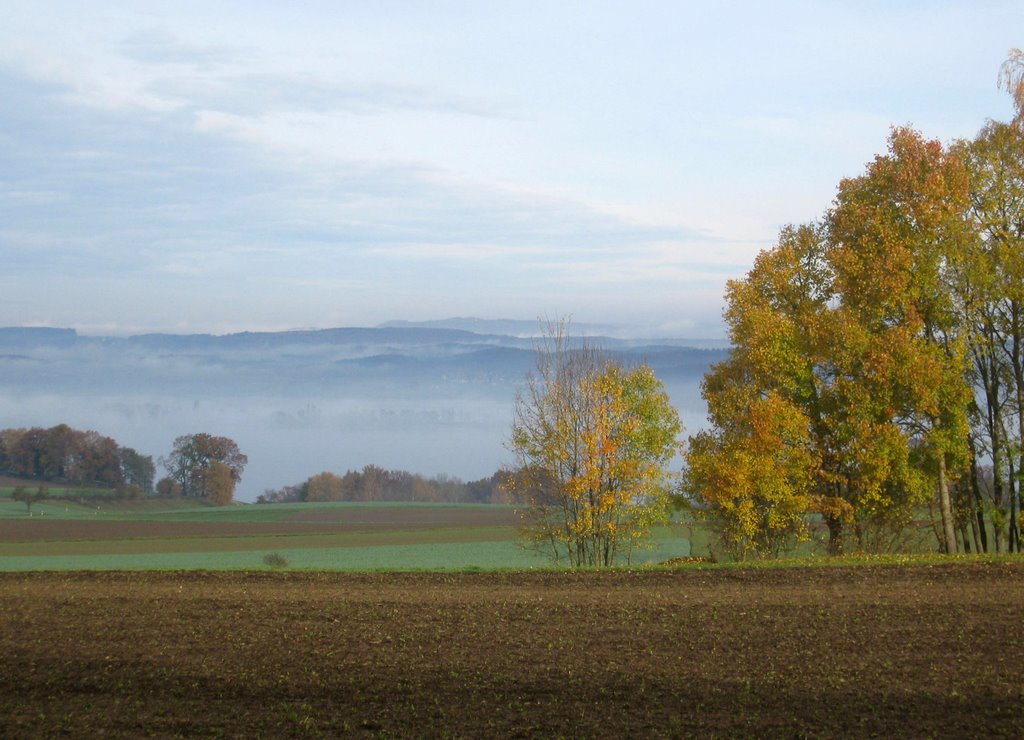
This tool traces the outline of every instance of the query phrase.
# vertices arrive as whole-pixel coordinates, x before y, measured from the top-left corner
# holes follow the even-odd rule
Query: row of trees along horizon
[[[682,425],[661,383],[647,365],[626,369],[571,334],[568,321],[551,322],[537,346],[537,363],[517,395],[509,447],[516,457],[516,468],[470,484],[441,476],[433,479],[368,466],[360,472],[316,474],[301,484],[263,493],[260,502],[346,500],[510,501],[518,505],[523,541],[560,563],[600,566],[629,561],[635,549],[648,545],[653,526],[669,521],[672,507],[687,508],[718,537],[718,546],[737,558],[778,556],[824,529],[829,553],[898,551],[913,530],[931,524],[941,552],[1021,552],[1024,439],[1024,53],[1012,50],[997,79],[1015,102],[1012,122],[988,121],[973,140],[943,144],[907,127],[892,129],[886,152],[869,163],[864,174],[840,181],[833,205],[818,222],[784,227],[775,246],[761,253],[746,278],[728,282],[725,315],[732,346],[728,359],[712,367],[701,385],[711,426],[680,443]],[[0,469],[31,477],[76,476],[114,484],[139,481],[112,440],[60,426],[50,430],[7,430],[0,434]],[[228,503],[247,460],[233,440],[201,434],[179,437],[170,455],[159,462],[169,471],[156,490]],[[80,440],[78,457],[60,457],[68,437]],[[681,475],[667,470],[680,453],[685,463]]]
[[[178,437],[170,454],[159,461],[169,474],[154,485],[156,466],[152,457],[120,445],[112,438],[93,431],[76,430],[65,423],[49,428],[9,428],[0,430],[0,472],[18,479],[64,485],[70,498],[82,498],[81,490],[71,492],[69,487],[110,489],[119,497],[135,498],[143,494],[194,496],[219,504],[229,504],[247,461],[233,440],[202,433]],[[32,498],[19,495],[28,505],[43,498],[57,498],[61,495],[41,486]],[[16,493],[23,494],[20,486]]]
[[[64,497],[55,488],[62,486],[69,489],[67,496],[80,499],[83,494],[70,488],[95,487],[111,490],[117,497],[132,498],[151,493],[163,497],[191,497],[222,505],[230,503],[248,460],[231,438],[201,433],[178,436],[169,455],[158,460],[168,474],[157,482],[154,458],[118,444],[115,440],[94,431],[81,431],[62,423],[50,428],[0,429],[0,473],[21,480],[53,485],[20,497],[29,505],[44,498]],[[326,471],[310,477],[305,483],[267,490],[257,498],[257,504],[307,501],[388,501],[472,503],[508,503],[502,484],[504,473],[498,472],[488,478],[466,482],[447,475],[428,477],[399,470],[387,470],[371,464],[358,471],[349,471],[342,476]]]

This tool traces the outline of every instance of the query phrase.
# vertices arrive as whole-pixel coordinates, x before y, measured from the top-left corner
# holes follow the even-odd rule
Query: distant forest
[[[132,488],[139,492],[153,492],[155,465],[151,456],[143,455],[130,448],[119,446],[115,440],[94,431],[80,431],[63,423],[48,429],[36,427],[25,429],[6,428],[0,431],[0,472],[14,477],[43,482],[79,485],[95,485],[117,489]]]
[[[153,458],[121,446],[112,438],[93,431],[80,431],[63,423],[51,428],[9,428],[0,430],[0,474],[41,483],[108,488],[150,494],[160,494],[165,486],[154,486],[156,467]],[[428,477],[400,470],[387,470],[371,464],[358,471],[349,471],[343,475],[325,472],[312,476],[303,483],[265,491],[257,498],[257,503],[276,503],[310,501],[383,501],[451,503],[508,503],[508,496],[503,486],[507,473],[497,472],[490,477],[468,482],[446,475]]]
[[[311,501],[349,501],[366,502],[381,501],[447,503],[508,503],[509,499],[504,486],[508,473],[500,471],[487,478],[466,482],[454,477],[442,475],[429,478],[409,472],[386,470],[375,465],[367,465],[360,471],[348,471],[343,476],[327,471],[313,476],[303,483],[274,490],[268,489],[256,499],[259,504]]]

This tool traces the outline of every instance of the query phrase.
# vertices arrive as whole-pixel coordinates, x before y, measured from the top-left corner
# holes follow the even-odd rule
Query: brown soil
[[[507,507],[358,507],[301,511],[282,522],[234,522],[135,520],[48,519],[41,517],[14,519],[0,519],[0,542],[103,540],[135,538],[206,537],[373,532],[400,529],[410,530],[458,527],[513,526],[516,522],[513,510]]]
[[[1024,563],[1005,565],[560,573],[451,574],[168,573],[0,574],[0,736],[382,735],[387,736],[584,736],[639,737],[674,735],[815,736],[1024,736]]]

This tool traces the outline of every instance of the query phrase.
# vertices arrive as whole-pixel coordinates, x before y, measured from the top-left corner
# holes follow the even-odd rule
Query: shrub
[[[272,568],[286,568],[289,564],[287,559],[279,553],[273,552],[264,556],[263,560],[264,564]]]

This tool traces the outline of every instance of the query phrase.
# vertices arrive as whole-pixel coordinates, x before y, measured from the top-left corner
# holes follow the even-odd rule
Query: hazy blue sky
[[[91,333],[226,331],[373,324],[390,319],[427,319],[461,315],[521,318],[572,313],[577,321],[635,325],[645,332],[697,337],[715,331],[725,279],[744,275],[757,251],[770,245],[782,224],[817,218],[829,205],[840,177],[857,174],[884,145],[890,124],[910,124],[941,140],[972,136],[987,118],[1008,118],[1010,102],[996,87],[997,70],[1011,47],[1024,45],[1024,2],[1008,2],[385,2],[0,2],[0,325],[60,325]]]

